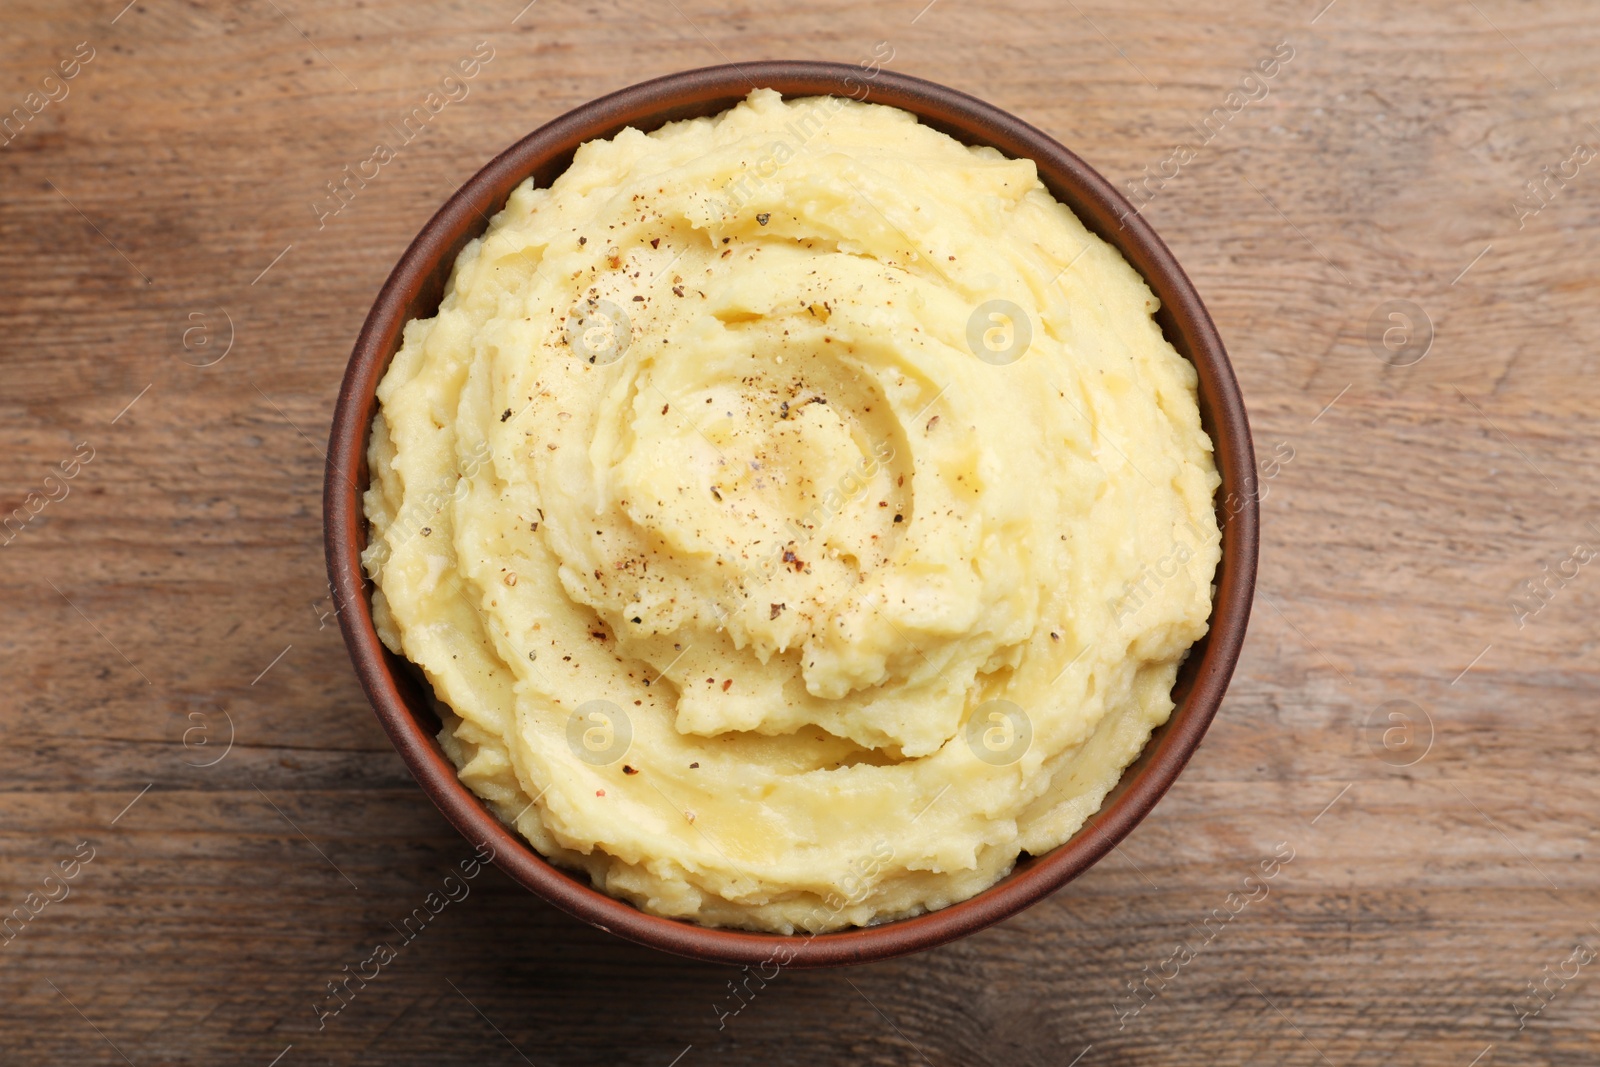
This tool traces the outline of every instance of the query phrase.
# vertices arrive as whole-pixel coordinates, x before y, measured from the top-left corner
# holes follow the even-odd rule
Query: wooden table
[[[1595,1064],[1600,1050],[1600,858],[1595,614],[1600,607],[1598,384],[1600,166],[1584,166],[1600,137],[1593,8],[1501,0],[1165,5],[927,2],[880,5],[569,3],[201,2],[7,0],[2,107],[17,107],[0,153],[0,513],[24,512],[4,533],[0,683],[0,909],[37,908],[0,948],[0,1059],[9,1064],[837,1064]],[[734,972],[641,950],[566,918],[490,869],[320,1031],[315,1006],[468,851],[408,776],[360,694],[326,599],[319,512],[324,437],[342,366],[372,297],[399,253],[440,201],[494,153],[548,118],[624,84],[687,67],[762,56],[867,60],[883,40],[891,67],[966,89],[1043,127],[1120,184],[1149,175],[1143,208],[1197,282],[1230,346],[1269,472],[1259,604],[1232,690],[1202,750],[1156,813],[1107,860],[1048,901],[990,931],[920,956],[844,972],[785,973],[720,1029],[714,1010]],[[483,41],[493,60],[335,215],[328,190]],[[1263,900],[1204,924],[1279,845],[1292,853]],[[1536,601],[1519,584],[1562,572]],[[1288,49],[1272,77],[1246,75]]]

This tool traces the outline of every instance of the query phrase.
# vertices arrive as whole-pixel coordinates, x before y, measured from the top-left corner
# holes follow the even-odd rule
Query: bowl
[[[1220,337],[1194,287],[1160,238],[1108,181],[1056,141],[1014,116],[961,92],[906,75],[831,62],[767,61],[697,69],[654,79],[584,104],[531,133],[487,164],[445,203],[411,243],[382,288],[354,346],[333,416],[325,480],[325,547],[338,618],[359,679],[382,725],[425,792],[471,843],[489,842],[499,865],[512,879],[575,917],[639,944],[705,961],[814,967],[868,962],[935,947],[999,922],[1047,896],[1098,861],[1152,809],[1194,752],[1218,708],[1240,652],[1252,600],[1260,539],[1255,461],[1245,408]],[[406,321],[435,314],[457,255],[504,205],[512,189],[529,176],[545,187],[568,166],[581,142],[610,137],[629,125],[648,132],[672,121],[724,112],[758,86],[789,96],[838,95],[894,106],[965,143],[990,145],[1008,156],[1033,159],[1044,185],[1092,230],[1120,250],[1161,300],[1157,321],[1176,350],[1199,370],[1198,400],[1203,424],[1213,440],[1221,484],[1216,497],[1223,542],[1209,632],[1191,651],[1174,685],[1175,708],[1093,817],[1071,839],[1043,856],[1021,858],[1008,877],[972,898],[921,916],[832,933],[781,935],[719,929],[647,914],[550,864],[465,787],[435,738],[441,727],[429,688],[416,669],[384,648],[373,627],[370,587],[359,561],[367,537],[361,498],[369,480],[365,453],[377,405],[375,390],[399,346]]]

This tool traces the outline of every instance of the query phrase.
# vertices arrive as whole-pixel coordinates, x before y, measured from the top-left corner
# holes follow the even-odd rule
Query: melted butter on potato
[[[914,914],[965,899],[1076,832],[1171,711],[1174,673],[1208,620],[1219,539],[1211,501],[1218,479],[1196,406],[1196,375],[1151,321],[1157,302],[1136,272],[1040,186],[1033,163],[963,146],[897,110],[832,98],[786,101],[763,89],[726,114],[586,144],[549,190],[520,185],[484,235],[463,249],[437,317],[412,323],[380,389],[367,498],[375,615],[383,641],[421,667],[445,708],[442,741],[466,783],[553,861],[585,870],[599,887],[658,914],[766,931],[823,930]]]

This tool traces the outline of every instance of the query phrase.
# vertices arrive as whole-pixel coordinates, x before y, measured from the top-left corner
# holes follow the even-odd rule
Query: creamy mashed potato
[[[1219,481],[1196,405],[1196,374],[1151,321],[1158,302],[1138,274],[1041,186],[1033,163],[962,145],[898,110],[830,98],[787,101],[764,89],[724,114],[587,144],[548,190],[522,184],[483,236],[463,249],[437,317],[412,323],[379,391],[366,498],[376,621],[385,644],[420,666],[446,709],[441,741],[468,785],[545,855],[653,914],[783,933],[867,924],[947,906],[992,885],[1025,853],[1043,854],[1078,830],[1171,710],[1175,670],[1207,627],[1219,541],[1212,500]]]

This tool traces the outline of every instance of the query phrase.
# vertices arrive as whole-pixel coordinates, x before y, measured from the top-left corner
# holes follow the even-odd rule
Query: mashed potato
[[[441,741],[468,785],[544,854],[648,912],[715,925],[785,932],[868,924],[951,905],[1004,877],[1021,852],[1044,853],[1078,830],[1171,710],[1175,670],[1207,627],[1219,541],[1211,500],[1219,481],[1196,407],[1196,374],[1151,321],[1157,302],[1136,271],[1042,188],[1033,163],[962,145],[895,109],[829,98],[787,101],[764,89],[722,115],[586,144],[549,190],[525,183],[459,259],[437,317],[412,323],[379,391],[366,500],[375,619],[385,644],[421,667],[446,709]]]

